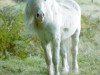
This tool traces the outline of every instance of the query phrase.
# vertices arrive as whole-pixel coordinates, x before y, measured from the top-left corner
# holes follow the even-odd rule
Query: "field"
[[[25,3],[21,2],[16,3],[9,0],[4,0],[6,1],[0,0],[0,75],[47,75],[47,71],[46,62],[45,64],[43,49],[42,49],[39,41],[36,36],[32,36],[32,37],[26,35],[28,32],[25,31],[24,24],[24,13],[23,15]],[[78,75],[100,75],[100,1],[98,0],[94,0],[94,3],[91,2],[91,0],[76,0],[79,4],[81,8],[82,12],[82,28],[80,37],[79,50],[78,60],[79,62],[80,74]],[[71,71],[69,75],[74,75]],[[71,54],[70,54],[69,54],[70,60],[71,58]],[[69,53],[71,52],[69,50]]]

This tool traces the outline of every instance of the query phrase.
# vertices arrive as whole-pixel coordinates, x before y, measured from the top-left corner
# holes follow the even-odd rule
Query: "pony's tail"
[[[68,48],[67,53],[68,59],[67,57],[69,63],[70,61],[71,62],[72,57],[70,56],[72,56],[71,52],[72,46],[72,38],[71,37],[67,38],[67,50]],[[71,65],[70,63],[68,64]]]
[[[72,40],[70,36],[68,39],[67,37],[67,49],[70,50],[72,46]]]

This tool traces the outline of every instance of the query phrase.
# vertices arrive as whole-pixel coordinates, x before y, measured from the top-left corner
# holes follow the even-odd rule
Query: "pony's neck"
[[[57,12],[58,8],[58,4],[56,0],[47,0],[47,7],[46,16],[47,14],[46,19],[48,19],[52,21],[54,20],[55,13]]]

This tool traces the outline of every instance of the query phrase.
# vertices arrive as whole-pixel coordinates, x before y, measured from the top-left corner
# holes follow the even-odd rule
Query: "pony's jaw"
[[[36,18],[36,21],[39,23],[43,23],[44,21],[44,17],[40,18]]]

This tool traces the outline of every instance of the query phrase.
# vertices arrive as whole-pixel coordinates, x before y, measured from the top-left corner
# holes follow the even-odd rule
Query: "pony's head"
[[[25,11],[26,21],[26,22],[31,23],[35,20],[39,22],[43,22],[45,17],[46,17],[47,13],[49,14],[47,15],[50,15],[48,10],[50,10],[48,9],[52,6],[52,2],[55,0],[28,0]]]
[[[47,0],[33,0],[33,8],[32,8],[34,12],[33,13],[35,19],[39,21],[37,22],[42,22],[44,19],[46,11],[46,4]]]

